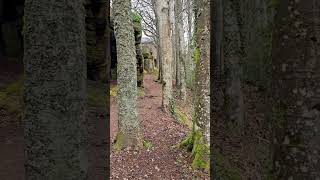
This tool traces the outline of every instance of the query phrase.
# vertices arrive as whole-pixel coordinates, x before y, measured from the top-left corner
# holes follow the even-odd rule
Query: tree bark
[[[106,58],[107,36],[107,17],[106,13],[108,4],[106,0],[100,1],[90,0],[86,0],[86,31],[87,51],[88,79],[94,80],[98,80],[103,82],[107,82],[107,63]]]
[[[240,133],[243,125],[244,118],[243,99],[241,79],[241,48],[240,43],[241,45],[239,14],[240,6],[238,1],[225,0],[223,3],[223,53],[224,69],[225,75],[224,104],[226,108],[226,124],[231,128],[234,133]]]
[[[162,88],[162,102],[163,110],[166,112],[170,112],[170,108],[172,101],[172,61],[173,57],[172,48],[172,31],[170,21],[170,13],[169,0],[156,0],[156,4],[157,10],[156,12],[158,17],[159,31],[159,37],[161,53],[162,75],[163,79]]]
[[[137,111],[136,107],[137,103],[137,69],[136,58],[135,43],[133,25],[131,15],[131,0],[113,0],[113,8],[114,24],[115,32],[117,43],[117,60],[118,58],[117,71],[118,95],[119,113],[118,111],[119,131],[117,137],[116,148],[119,150],[131,146],[140,147],[142,142],[140,131],[140,123],[137,116]]]
[[[177,86],[179,90],[179,94],[182,101],[185,102],[186,98],[186,65],[184,57],[184,49],[183,51],[184,45],[184,39],[183,20],[183,4],[182,0],[176,0],[175,3],[175,10],[176,16],[175,14],[176,20],[176,39],[177,59],[177,73],[178,75],[176,79],[177,79]]]
[[[76,179],[83,180],[87,179],[87,132],[85,123],[86,119],[86,58],[85,25],[85,12],[82,2],[77,0],[69,1],[58,1],[26,0],[25,4],[24,45],[25,90],[24,95],[25,110],[24,111],[25,135],[25,148],[26,160],[25,167],[27,180],[59,179],[72,180]]]
[[[319,93],[320,86],[319,81],[320,74],[319,51],[319,45],[320,35],[319,31],[320,23],[320,4],[318,0],[306,1],[283,0],[279,2],[278,8],[275,20],[276,24],[276,28],[274,32],[273,41],[272,65],[273,67],[272,75],[273,113],[274,143],[274,179],[316,179],[320,177],[320,160],[319,156],[320,148],[319,138],[320,118],[320,110],[319,106],[320,102]]]
[[[208,169],[209,165],[210,129],[210,4],[209,0],[200,0],[195,3],[196,7],[195,16],[195,28],[196,50],[195,61],[196,59],[196,76],[195,80],[196,84],[195,91],[195,117],[194,122],[196,126],[194,128],[193,146],[195,157],[193,164],[196,167]]]

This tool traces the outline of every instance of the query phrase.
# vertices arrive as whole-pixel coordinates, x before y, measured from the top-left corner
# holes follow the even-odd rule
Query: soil
[[[123,180],[128,179],[142,179],[167,180],[198,179],[210,179],[207,173],[200,171],[196,171],[191,168],[192,158],[190,153],[183,149],[173,148],[173,146],[179,143],[187,136],[190,131],[185,125],[178,123],[178,121],[162,111],[161,106],[162,100],[161,95],[161,85],[153,80],[156,79],[151,75],[145,75],[144,80],[144,87],[145,95],[138,98],[138,109],[139,119],[141,122],[144,140],[152,144],[152,148],[145,147],[145,148],[138,151],[130,150],[124,150],[117,153],[113,148],[111,154],[111,179],[119,179]],[[117,106],[115,98],[111,98],[111,110],[110,114],[111,126],[111,138],[113,143],[117,130]]]

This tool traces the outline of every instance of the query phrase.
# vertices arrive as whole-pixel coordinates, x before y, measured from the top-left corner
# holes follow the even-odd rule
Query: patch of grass
[[[144,140],[143,141],[143,145],[146,149],[150,150],[153,146],[153,145],[150,141]]]

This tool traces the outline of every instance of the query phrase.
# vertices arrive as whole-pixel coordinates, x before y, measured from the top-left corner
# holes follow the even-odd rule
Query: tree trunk
[[[116,149],[120,150],[121,149],[132,146],[140,147],[142,142],[140,131],[140,123],[137,116],[137,111],[136,107],[137,99],[137,71],[136,56],[134,34],[133,25],[131,17],[131,0],[113,0],[113,8],[114,24],[115,32],[117,43],[117,58],[118,62],[117,67],[118,98],[119,110],[118,115],[119,127],[119,131],[117,136]]]
[[[107,8],[107,1],[98,2],[94,0],[87,0],[86,5],[86,31],[87,51],[88,79],[94,80],[98,80],[103,82],[107,82],[107,65],[106,57],[107,35],[107,18],[106,14]]]
[[[188,88],[193,89],[195,85],[194,84],[194,73],[195,65],[193,59],[192,60],[193,52],[194,48],[192,44],[193,38],[192,33],[193,33],[192,29],[193,17],[194,13],[192,13],[194,8],[193,7],[193,0],[187,0],[187,5],[188,23],[188,52],[186,60],[185,58],[186,66],[186,84]]]
[[[224,104],[226,108],[226,124],[233,130],[231,131],[239,134],[242,128],[244,116],[243,103],[243,98],[241,80],[241,59],[240,32],[239,11],[240,6],[238,1],[225,0],[223,3],[223,39],[223,56],[225,77],[225,87],[224,94],[225,92],[224,100]]]
[[[195,16],[195,28],[196,50],[195,61],[196,59],[196,76],[195,99],[195,111],[193,143],[193,151],[195,155],[195,159],[193,161],[193,166],[199,168],[203,168],[208,170],[209,166],[209,162],[210,132],[210,4],[209,0],[200,0],[195,3],[196,7]]]
[[[316,179],[320,177],[320,160],[319,156],[320,148],[319,138],[320,120],[320,105],[319,92],[320,86],[319,82],[320,72],[319,54],[320,26],[320,4],[318,0],[306,1],[283,0],[285,1],[279,1],[277,14],[275,19],[276,27],[273,38],[273,51],[272,55],[273,75],[272,82],[273,98],[273,127],[275,131],[274,135],[274,179]]]
[[[163,79],[162,88],[162,102],[163,110],[166,112],[170,112],[170,108],[172,101],[172,61],[173,57],[172,48],[172,31],[170,21],[170,17],[169,0],[156,0],[157,8],[157,12],[159,27],[159,37],[161,53],[162,75]]]
[[[186,100],[186,65],[184,57],[184,42],[183,17],[183,4],[182,0],[176,0],[176,10],[177,16],[176,14],[177,27],[176,25],[177,31],[177,40],[178,38],[177,45],[177,62],[179,62],[178,71],[180,81],[178,82],[180,83],[179,85],[180,97],[183,102]]]
[[[25,1],[24,47],[25,89],[24,95],[25,109],[24,113],[25,131],[25,148],[26,160],[25,164],[27,180],[59,179],[72,180],[76,179],[83,180],[87,179],[87,132],[85,124],[86,118],[86,58],[85,23],[85,10],[81,1],[53,1],[51,2],[39,0]]]

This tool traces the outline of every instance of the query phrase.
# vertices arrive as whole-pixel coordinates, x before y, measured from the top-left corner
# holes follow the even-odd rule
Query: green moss
[[[111,86],[110,91],[110,96],[112,97],[116,97],[117,96],[117,92],[118,90],[117,86]]]
[[[116,137],[116,144],[115,142],[114,148],[116,151],[117,152],[121,151],[123,149],[125,142],[125,135],[123,133],[119,132]]]
[[[200,58],[201,54],[200,50],[197,46],[197,48],[195,48],[194,55],[194,60],[195,64],[198,64],[200,62]]]
[[[138,89],[138,95],[139,97],[143,97],[145,95],[144,88],[140,87]]]
[[[7,112],[11,114],[16,113],[18,116],[21,115],[22,111],[22,106],[23,102],[22,98],[23,90],[23,81],[21,80],[11,83],[5,88],[0,90],[0,107],[7,111]]]
[[[131,17],[134,23],[135,22],[141,23],[142,18],[137,12],[131,11]]]
[[[110,96],[113,97],[117,97],[117,95],[118,87],[116,86],[111,86],[110,91]],[[144,88],[140,87],[138,87],[138,95],[139,97],[143,97],[145,95]]]
[[[210,166],[210,147],[206,144],[204,140],[203,133],[199,130],[198,130],[193,133],[193,146],[192,153],[194,158],[192,163],[192,167],[196,169],[200,169],[209,170]]]
[[[143,140],[143,146],[149,150],[150,149],[153,147],[153,144],[150,142],[146,140]]]
[[[189,129],[192,129],[192,122],[190,121],[185,113],[179,110],[179,108],[177,108],[176,107],[175,112],[177,116],[177,120],[181,123],[189,127]]]
[[[193,147],[193,133],[190,133],[187,137],[187,138],[183,140],[183,141],[178,144],[173,147],[175,148],[181,148],[185,147],[188,151],[192,151]]]

